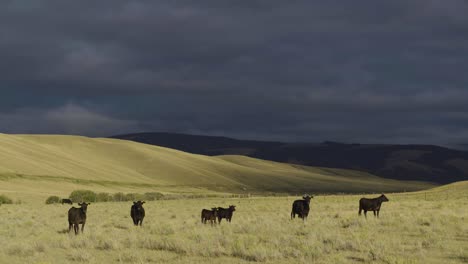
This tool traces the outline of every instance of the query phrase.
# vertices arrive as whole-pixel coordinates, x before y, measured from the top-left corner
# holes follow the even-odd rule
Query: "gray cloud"
[[[29,108],[25,109],[21,109],[15,112],[6,114],[0,114],[0,119],[4,128],[4,133],[41,133],[68,134],[79,135],[83,134],[87,135],[96,136],[103,134],[122,133],[126,133],[140,129],[136,121],[115,119],[82,107],[72,104],[67,104],[61,107],[47,110],[41,110]]]
[[[467,130],[468,68],[468,2],[462,0],[440,1],[419,0],[382,2],[369,1],[254,1],[230,3],[215,1],[101,1],[88,4],[78,1],[57,1],[37,2],[31,1],[5,1],[0,4],[0,57],[0,85],[2,93],[0,100],[0,131],[28,133],[67,133],[104,136],[122,131],[155,130],[225,135],[229,136],[296,141],[338,140],[343,141],[452,144],[468,142]],[[28,121],[27,109],[34,109],[34,120],[43,125]]]

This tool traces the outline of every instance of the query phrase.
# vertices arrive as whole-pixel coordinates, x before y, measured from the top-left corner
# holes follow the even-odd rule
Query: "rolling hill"
[[[293,143],[269,142],[246,140],[239,140],[223,137],[201,136],[170,133],[138,133],[111,137],[171,148],[193,153],[213,156],[230,154],[231,155],[246,155],[250,157],[266,160],[311,166],[357,170],[369,173],[389,179],[427,181],[438,183],[448,183],[457,181],[468,180],[468,152],[450,149],[438,146],[426,145],[345,144],[334,142],[326,142],[318,144],[306,143]]]
[[[97,191],[115,192],[119,191],[130,192],[150,191],[195,193],[200,192],[244,193],[269,192],[287,192],[292,193],[315,192],[371,192],[411,190],[419,190],[435,186],[428,183],[383,179],[367,173],[348,170],[311,167],[267,161],[236,155],[228,155],[213,157],[188,153],[172,149],[143,144],[130,141],[104,138],[90,138],[74,136],[44,135],[8,135],[0,134],[0,193],[8,193],[12,195],[67,195],[71,191],[77,189],[91,189]]]

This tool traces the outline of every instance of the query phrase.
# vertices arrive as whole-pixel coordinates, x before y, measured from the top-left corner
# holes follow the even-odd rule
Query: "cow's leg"
[[[218,222],[220,225],[222,218],[222,217],[218,217]]]
[[[81,231],[83,234],[84,231],[85,223],[82,223]]]
[[[374,217],[376,217],[376,210],[373,210]]]
[[[69,228],[68,230],[69,234],[71,230],[73,226],[73,225],[70,221],[69,223]]]
[[[359,215],[361,215],[362,208],[363,207],[359,206]]]
[[[379,219],[379,211],[381,210],[377,210],[377,216]]]
[[[142,218],[140,221],[140,226],[142,226],[143,220]]]
[[[74,227],[75,235],[78,235],[79,231],[79,225],[78,224],[74,224]]]
[[[367,210],[364,210],[364,213],[366,219],[367,217]]]

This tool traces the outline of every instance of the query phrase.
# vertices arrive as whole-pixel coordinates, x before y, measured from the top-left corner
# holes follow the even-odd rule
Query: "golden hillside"
[[[433,187],[433,185],[419,182],[406,182],[384,179],[364,173],[347,170],[318,168],[286,164],[255,159],[242,156],[225,156],[213,157],[191,154],[171,149],[115,139],[94,138],[54,135],[8,135],[0,134],[0,193],[23,194],[68,194],[72,189],[85,188],[100,191],[136,191],[199,192],[213,191],[220,192],[262,192],[266,191],[285,192],[347,192],[415,190]]]

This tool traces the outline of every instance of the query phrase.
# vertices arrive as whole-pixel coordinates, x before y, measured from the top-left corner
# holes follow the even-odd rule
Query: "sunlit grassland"
[[[16,204],[0,205],[0,263],[245,263],[249,262],[288,263],[468,263],[468,196],[468,186],[466,182],[413,193],[387,193],[396,191],[425,189],[435,186],[429,183],[388,180],[357,171],[318,168],[278,163],[239,156],[210,157],[120,140],[62,136],[0,135],[0,194],[10,197]],[[134,227],[130,218],[130,203],[92,203],[88,209],[88,219],[84,233],[77,236],[67,233],[67,217],[68,205],[44,205],[45,199],[53,194],[63,198],[78,189],[87,189],[95,192],[124,193],[160,192],[166,194],[203,194],[207,195],[254,194],[251,198],[234,199],[222,198],[148,201],[145,205],[147,215],[142,228]],[[333,192],[373,192],[386,192],[390,202],[383,204],[380,219],[357,217],[359,195],[321,195]],[[301,193],[306,191],[315,195],[308,223],[290,219],[291,202],[299,197],[260,197],[255,195],[294,193]],[[213,227],[200,224],[200,209],[231,204],[238,206],[232,223]]]
[[[220,263],[245,263],[254,261],[272,263],[468,263],[468,211],[467,182],[449,186],[447,190],[455,190],[448,197],[443,188],[419,193],[386,194],[391,201],[383,204],[380,219],[376,219],[370,214],[367,220],[358,216],[358,200],[361,195],[327,196],[317,196],[312,200],[311,211],[308,222],[304,223],[298,219],[291,221],[289,216],[291,203],[296,197],[229,199],[203,199],[156,201],[145,204],[147,215],[142,228],[132,226],[129,214],[131,203],[103,203],[91,204],[88,208],[88,220],[84,234],[77,236],[65,232],[68,226],[66,216],[69,206],[28,203],[19,205],[1,205],[0,210],[0,263]],[[200,209],[216,206],[227,206],[234,203],[237,207],[231,225],[223,221],[220,226],[201,225],[200,220]]]

